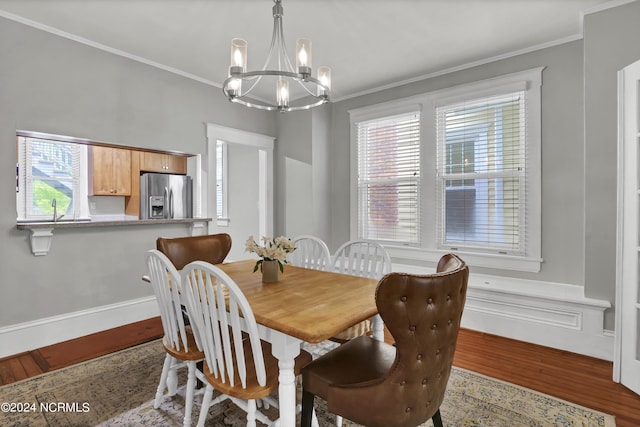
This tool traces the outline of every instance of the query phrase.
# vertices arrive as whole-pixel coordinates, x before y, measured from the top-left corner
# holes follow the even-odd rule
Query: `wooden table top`
[[[263,283],[260,271],[253,273],[255,260],[244,260],[216,265],[231,277],[242,290],[252,308],[256,321],[260,324],[310,343],[317,343],[325,340],[352,326],[377,314],[375,295],[378,280],[329,272],[320,271],[285,265],[278,282],[270,283]]]

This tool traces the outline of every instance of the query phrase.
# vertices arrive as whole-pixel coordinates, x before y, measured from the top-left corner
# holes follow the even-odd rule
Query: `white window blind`
[[[21,150],[17,190],[19,194],[18,201],[18,217],[25,219],[53,219],[54,208],[52,202],[55,198],[57,217],[64,215],[65,219],[75,218],[80,210],[79,194],[80,190],[81,164],[81,147],[76,144],[30,138],[19,137],[19,149]]]
[[[420,117],[419,111],[356,123],[358,168],[357,186],[358,196],[358,238],[367,239],[403,244],[418,244],[420,240]]]
[[[526,250],[526,197],[526,140],[525,91],[519,91],[504,95],[488,97],[436,107],[436,120],[438,151],[437,169],[438,203],[439,208],[438,233],[439,246],[454,249],[492,251],[503,254],[524,255]]]

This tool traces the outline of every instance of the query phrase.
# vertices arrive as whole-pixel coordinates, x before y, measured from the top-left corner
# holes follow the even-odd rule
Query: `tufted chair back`
[[[303,369],[303,385],[312,403],[311,393],[327,400],[329,411],[368,427],[414,427],[433,417],[434,425],[441,425],[439,408],[443,400],[452,365],[463,308],[465,303],[469,270],[464,261],[451,253],[441,258],[436,274],[420,275],[393,272],[380,279],[376,292],[376,302],[379,313],[395,342],[395,348],[367,337],[361,337],[340,347],[329,355]],[[303,400],[303,418],[305,415],[305,404]]]
[[[394,416],[406,418],[404,425],[412,425],[411,419],[416,419],[416,425],[431,417],[439,408],[443,400],[453,361],[463,308],[465,303],[468,278],[468,266],[453,254],[443,256],[438,265],[439,269],[435,275],[417,275],[394,273],[387,275],[379,284],[376,295],[376,301],[380,315],[395,341],[397,351],[395,363],[379,386],[386,391],[386,400],[390,406],[396,408]],[[411,412],[406,412],[406,408],[412,408]]]
[[[156,248],[170,259],[177,270],[181,270],[189,263],[195,261],[204,261],[213,264],[217,264],[222,263],[229,252],[231,248],[231,236],[225,233],[207,235],[173,238],[158,238],[156,242]]]

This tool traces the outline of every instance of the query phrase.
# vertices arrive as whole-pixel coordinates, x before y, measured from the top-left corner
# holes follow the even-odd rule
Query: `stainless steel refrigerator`
[[[193,218],[192,190],[192,180],[190,176],[155,173],[143,173],[140,178],[140,219],[170,219]]]

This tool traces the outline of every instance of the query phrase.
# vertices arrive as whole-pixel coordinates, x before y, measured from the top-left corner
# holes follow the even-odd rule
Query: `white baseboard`
[[[3,344],[0,348],[0,358],[27,351],[112,328],[158,316],[159,310],[154,296],[151,296],[123,302],[31,321],[0,328],[0,340]]]
[[[584,297],[584,288],[580,286],[475,274],[470,274],[465,309],[462,320],[462,326],[466,328],[607,360],[613,361],[614,334],[604,329],[604,311],[612,306],[608,301],[596,300]],[[434,272],[422,267],[394,264],[394,271],[422,274]]]

